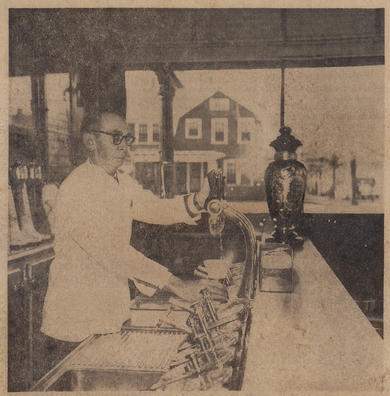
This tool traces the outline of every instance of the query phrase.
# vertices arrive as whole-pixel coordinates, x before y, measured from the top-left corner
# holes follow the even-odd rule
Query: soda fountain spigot
[[[209,215],[209,229],[212,236],[216,237],[220,237],[224,228],[223,204],[224,200],[225,179],[223,175],[223,171],[221,169],[217,169],[211,171],[207,174],[210,190],[209,196],[205,203],[205,206]]]

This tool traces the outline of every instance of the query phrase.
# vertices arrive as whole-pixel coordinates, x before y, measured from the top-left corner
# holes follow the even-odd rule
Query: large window
[[[300,158],[308,170],[305,211],[326,211],[334,213],[345,212],[364,212],[381,211],[383,202],[384,128],[384,66],[367,66],[365,67],[354,67],[286,69],[285,82],[286,99],[285,106],[285,124],[292,128],[292,132],[303,144]],[[370,179],[369,192],[364,191],[360,180]]]
[[[186,139],[201,139],[202,137],[202,119],[188,118],[185,121],[185,135]]]
[[[228,142],[228,119],[226,118],[213,118],[211,121],[211,143],[214,144],[227,144]]]

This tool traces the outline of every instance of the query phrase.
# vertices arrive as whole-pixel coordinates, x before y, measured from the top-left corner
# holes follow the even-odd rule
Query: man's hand
[[[165,288],[179,297],[187,301],[192,303],[197,301],[201,298],[200,291],[206,288],[209,290],[212,301],[213,300],[224,302],[228,301],[228,295],[226,287],[217,281],[200,279],[202,280],[194,280],[184,281],[172,275],[169,280]]]

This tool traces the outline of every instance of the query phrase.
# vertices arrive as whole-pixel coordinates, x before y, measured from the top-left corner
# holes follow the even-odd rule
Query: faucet
[[[206,209],[209,215],[208,221],[210,234],[215,237],[220,239],[220,243],[222,246],[222,234],[225,224],[225,218],[232,220],[240,229],[244,236],[245,250],[245,267],[241,284],[237,297],[242,298],[254,298],[257,287],[258,269],[258,259],[256,239],[254,227],[248,218],[243,214],[229,205],[224,199],[224,179],[222,169],[210,171],[208,175],[210,190],[210,200],[206,201]]]

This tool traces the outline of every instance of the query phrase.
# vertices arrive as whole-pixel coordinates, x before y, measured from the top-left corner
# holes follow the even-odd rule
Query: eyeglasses
[[[120,131],[119,130],[115,130],[111,132],[101,131],[89,131],[92,133],[100,133],[112,136],[114,145],[120,145],[123,140],[124,139],[127,145],[127,146],[131,146],[134,142],[135,141],[135,137],[131,134],[129,133],[125,135]]]

